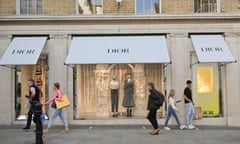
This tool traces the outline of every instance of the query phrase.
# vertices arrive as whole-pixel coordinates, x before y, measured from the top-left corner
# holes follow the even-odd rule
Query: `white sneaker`
[[[184,125],[182,125],[178,128],[181,130],[185,129],[187,127]]]
[[[195,127],[191,124],[192,125],[188,125],[187,128],[190,129],[194,129]]]
[[[170,130],[172,129],[168,127],[164,127],[164,130]]]

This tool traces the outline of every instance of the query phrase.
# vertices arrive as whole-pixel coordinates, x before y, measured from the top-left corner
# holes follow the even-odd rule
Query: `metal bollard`
[[[35,136],[36,144],[43,144],[42,135],[43,137],[43,128],[41,120],[42,108],[42,104],[40,102],[36,101],[32,102],[33,106],[34,120],[34,121],[36,124],[36,134]]]

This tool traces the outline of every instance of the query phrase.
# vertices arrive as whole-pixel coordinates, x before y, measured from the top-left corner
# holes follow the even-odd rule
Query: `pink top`
[[[49,104],[53,102],[54,100],[61,101],[62,99],[62,95],[60,90],[56,90],[54,93],[54,97],[53,95],[49,100],[45,102],[45,104]]]

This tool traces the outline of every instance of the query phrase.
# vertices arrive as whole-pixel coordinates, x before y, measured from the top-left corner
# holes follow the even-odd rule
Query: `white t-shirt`
[[[110,83],[110,88],[113,89],[119,89],[119,85],[118,81],[114,80],[113,79]]]

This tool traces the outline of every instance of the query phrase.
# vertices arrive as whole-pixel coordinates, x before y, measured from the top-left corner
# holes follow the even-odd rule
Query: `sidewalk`
[[[173,126],[171,131],[161,130],[160,134],[155,136],[149,135],[150,130],[151,130],[149,126],[104,126],[71,126],[70,132],[66,134],[62,133],[62,127],[53,127],[49,133],[45,134],[46,140],[46,144],[227,144],[240,144],[240,128],[216,127],[199,127],[199,130],[178,130]],[[20,126],[16,127],[8,127],[0,126],[0,136],[1,144],[35,144],[35,134],[33,130],[27,132],[22,130]]]

